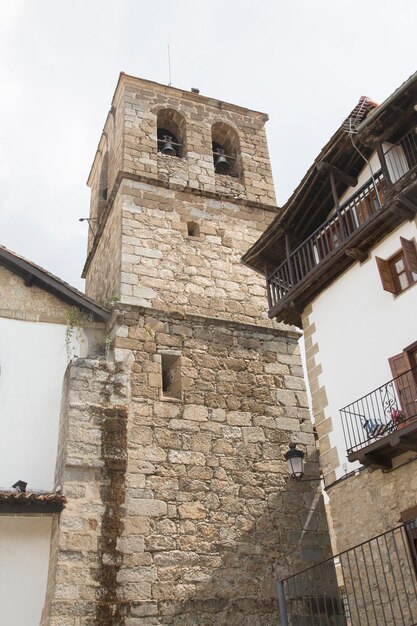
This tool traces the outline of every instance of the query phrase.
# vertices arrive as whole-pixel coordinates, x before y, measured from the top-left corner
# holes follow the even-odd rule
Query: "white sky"
[[[120,71],[164,83],[168,82],[167,44],[171,44],[172,86],[188,89],[197,86],[202,94],[270,113],[267,129],[278,202],[284,203],[316,155],[363,94],[381,102],[417,69],[417,0],[101,0],[0,0],[0,242],[82,289],[80,276],[85,257],[87,225],[77,220],[89,213],[89,191],[85,183]]]

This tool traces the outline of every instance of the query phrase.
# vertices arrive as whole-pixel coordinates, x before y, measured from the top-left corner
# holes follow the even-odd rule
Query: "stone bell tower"
[[[288,476],[283,456],[291,439],[305,449],[310,476],[318,471],[295,330],[265,319],[263,281],[240,263],[241,256],[274,218],[276,205],[264,126],[268,116],[204,96],[121,74],[89,177],[91,192],[91,225],[85,270],[87,296],[113,304],[113,315],[106,332],[112,347],[105,358],[77,359],[68,369],[61,427],[60,460],[56,475],[69,501],[56,526],[52,550],[48,595],[43,625],[212,625],[277,624],[274,579],[323,556],[329,546],[318,482],[297,483]]]
[[[87,295],[102,301],[117,296],[126,304],[187,312],[248,322],[259,319],[263,295],[262,283],[240,264],[240,256],[272,220],[276,204],[264,126],[267,115],[199,95],[121,74],[88,181],[91,188],[91,221],[96,237],[90,236],[87,260],[84,271]]]

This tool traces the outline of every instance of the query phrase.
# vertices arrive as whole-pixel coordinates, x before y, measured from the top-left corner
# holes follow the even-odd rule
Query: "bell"
[[[163,139],[164,143],[161,149],[161,152],[166,155],[172,156],[176,156],[176,152],[171,142],[172,138],[168,136],[164,136]]]
[[[228,172],[230,167],[226,157],[225,158],[224,151],[222,151],[218,150],[215,154],[215,161],[214,159],[215,171],[217,173],[224,174]]]

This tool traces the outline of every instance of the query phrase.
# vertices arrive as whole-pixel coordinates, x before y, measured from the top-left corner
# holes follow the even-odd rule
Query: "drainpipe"
[[[277,591],[279,607],[280,618],[281,626],[288,626],[288,619],[286,607],[285,593],[284,589],[284,585],[283,581],[279,580],[277,582]]]

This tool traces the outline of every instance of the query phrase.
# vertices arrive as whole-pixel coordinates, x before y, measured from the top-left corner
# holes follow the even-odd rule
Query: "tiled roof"
[[[0,514],[10,513],[39,512],[60,512],[64,507],[67,501],[66,497],[59,493],[39,492],[0,491]]]
[[[22,275],[28,280],[28,284],[34,283],[70,303],[75,306],[81,307],[87,310],[97,319],[101,321],[106,321],[110,316],[109,312],[90,298],[75,288],[53,274],[20,255],[8,249],[4,246],[0,245],[0,265],[3,265]]]

